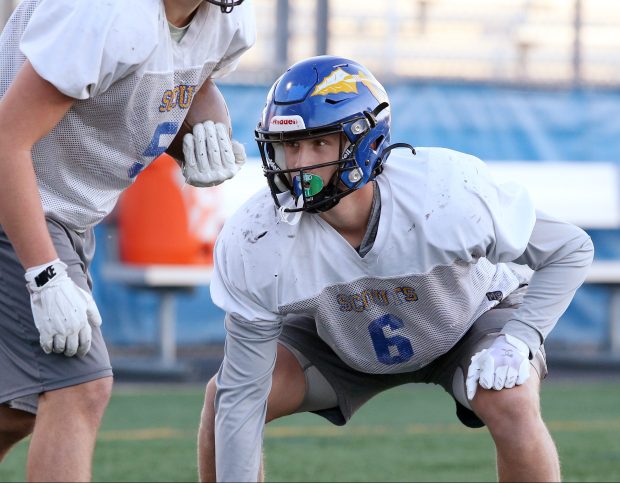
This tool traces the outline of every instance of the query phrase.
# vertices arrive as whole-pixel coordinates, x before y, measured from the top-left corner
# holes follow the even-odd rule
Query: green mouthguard
[[[310,173],[303,173],[303,186],[304,196],[307,198],[312,197],[319,193],[324,187],[323,181],[321,177]]]

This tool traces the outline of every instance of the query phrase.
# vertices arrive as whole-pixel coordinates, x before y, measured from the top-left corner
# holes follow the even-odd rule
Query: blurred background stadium
[[[550,365],[609,375],[620,374],[620,85],[620,2],[607,0],[254,0],[258,33],[257,45],[242,58],[238,71],[219,83],[229,105],[235,137],[243,143],[252,159],[236,179],[217,188],[198,193],[187,188],[179,188],[188,217],[189,231],[207,245],[212,242],[224,219],[263,184],[253,132],[269,87],[286,66],[307,56],[325,53],[354,58],[369,67],[386,87],[392,101],[393,140],[410,142],[415,146],[440,146],[464,151],[488,161],[497,177],[524,183],[541,208],[583,227],[594,239],[597,257],[591,275],[547,341]],[[108,343],[118,379],[206,381],[219,364],[224,336],[222,313],[211,304],[208,290],[209,264],[162,267],[160,262],[132,265],[126,243],[136,250],[149,240],[127,240],[128,234],[140,231],[142,219],[125,222],[120,208],[97,231],[98,252],[92,268],[96,298],[104,319],[103,331]],[[612,433],[595,438],[609,454],[596,454],[609,463],[619,444],[609,442],[618,429],[617,411],[620,395],[617,379],[607,388],[609,405],[600,409],[603,426]],[[578,469],[571,474],[575,480],[612,481],[620,480],[620,469],[613,465],[593,476]],[[369,470],[349,479],[406,480],[408,474],[383,476]],[[18,0],[0,0],[0,26],[8,18]],[[553,404],[560,406],[571,397],[570,386],[558,386]],[[160,213],[165,199],[155,195],[143,213]],[[177,235],[163,230],[162,244],[174,244]],[[333,477],[306,477],[314,480],[346,479],[347,473],[335,472]],[[442,479],[462,480],[459,465]],[[175,441],[182,438],[175,432],[160,434],[162,440]],[[297,473],[276,473],[275,479],[294,479]],[[195,417],[184,432],[192,442]],[[417,478],[434,479],[439,473],[432,469]],[[190,402],[199,410],[200,393],[195,391]],[[579,445],[575,442],[574,462],[579,460]],[[153,479],[168,479],[165,473],[154,473]],[[100,473],[101,478],[118,479],[114,474]],[[492,474],[480,473],[478,480],[493,478]],[[144,472],[135,479],[149,479]],[[117,405],[125,399],[117,394]],[[142,466],[157,467],[154,461]]]

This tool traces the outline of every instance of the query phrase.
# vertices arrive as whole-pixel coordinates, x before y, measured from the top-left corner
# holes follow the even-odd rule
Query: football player
[[[112,376],[108,355],[100,330],[101,319],[91,292],[91,283],[88,271],[95,247],[92,228],[110,212],[122,191],[132,184],[139,172],[165,151],[179,129],[195,98],[216,88],[211,80],[234,70],[241,54],[254,43],[255,31],[251,2],[187,0],[22,0],[0,36],[0,460],[14,443],[32,432],[26,478],[35,481],[88,481],[96,433],[110,395]],[[229,138],[229,126],[211,121],[196,123],[186,135],[184,173],[188,182],[199,186],[216,184],[233,175],[244,160],[243,149]]]
[[[323,55],[294,64],[272,86],[256,134],[268,186],[250,199],[226,224],[216,244],[212,298],[226,313],[225,357],[217,375],[208,383],[199,436],[201,480],[254,481],[260,478],[262,436],[265,422],[293,413],[311,411],[338,425],[344,425],[361,405],[380,392],[405,383],[431,383],[441,385],[455,401],[457,418],[468,427],[488,427],[497,448],[498,479],[506,481],[560,481],[557,451],[539,412],[539,383],[547,373],[543,343],[583,281],[594,254],[590,238],[582,230],[537,211],[525,190],[513,184],[497,185],[480,159],[450,149],[414,147],[404,143],[390,144],[390,104],[385,89],[365,67],[351,60]],[[530,279],[520,275],[507,262],[526,265],[535,271]]]

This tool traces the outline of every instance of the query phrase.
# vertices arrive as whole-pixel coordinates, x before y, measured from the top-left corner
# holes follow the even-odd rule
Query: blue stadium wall
[[[501,161],[603,161],[620,162],[620,92],[609,90],[535,90],[481,85],[417,84],[387,86],[392,102],[393,127],[392,140],[409,142],[415,146],[442,146],[470,153],[484,160]],[[99,247],[92,269],[94,292],[104,319],[103,330],[108,343],[119,346],[135,344],[156,344],[158,295],[101,280],[101,266],[106,260],[106,241],[109,227],[102,225],[96,231]],[[574,345],[605,346],[609,313],[610,290],[604,287],[583,286],[548,340],[561,347]],[[189,293],[179,293],[177,300],[178,344],[201,344],[222,341],[224,336],[223,315],[210,301],[208,288],[204,287]],[[223,86],[222,90],[228,102],[234,126],[235,137],[245,144],[249,156],[259,156],[252,133],[263,107],[267,87]],[[620,232],[616,230],[591,230],[590,234],[594,240],[597,259],[620,259]]]

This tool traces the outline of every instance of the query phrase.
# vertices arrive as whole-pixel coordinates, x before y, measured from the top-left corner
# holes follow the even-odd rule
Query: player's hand
[[[234,176],[241,168],[245,162],[246,156],[243,145],[231,139],[229,133],[228,128],[225,124],[207,121],[193,125],[193,132],[185,135],[183,139],[183,152],[185,160],[183,166],[183,174],[188,184],[198,187],[207,187],[217,185]]]
[[[58,259],[46,264],[28,269],[25,275],[28,290],[30,294],[31,306],[35,324],[40,334],[40,344],[45,353],[63,353],[69,357],[76,355],[83,356],[89,351],[91,345],[92,333],[91,327],[99,327],[102,323],[100,315],[92,295],[79,287],[67,276],[67,265]]]
[[[486,389],[500,390],[504,388],[510,388],[522,384],[528,379],[530,370],[529,357],[529,348],[522,340],[508,334],[497,337],[490,347],[477,353],[472,357],[466,380],[467,396],[470,401],[474,398],[478,385]]]

